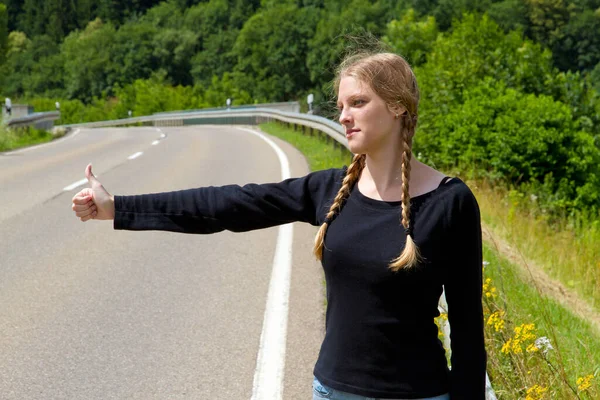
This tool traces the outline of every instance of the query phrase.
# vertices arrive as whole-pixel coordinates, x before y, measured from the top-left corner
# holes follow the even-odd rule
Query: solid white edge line
[[[129,160],[132,160],[142,155],[144,153],[142,152],[138,152],[128,157]]]
[[[253,384],[252,400],[282,400],[283,384],[285,368],[285,361],[289,299],[292,257],[293,224],[280,225],[267,298],[267,299]],[[265,135],[253,130],[242,128],[238,128],[261,138],[273,148],[279,158],[282,174],[282,180],[290,178],[290,167],[287,157],[281,148]]]

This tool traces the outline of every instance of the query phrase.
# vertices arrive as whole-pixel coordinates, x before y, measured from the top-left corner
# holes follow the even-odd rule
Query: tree
[[[563,36],[553,45],[553,56],[556,66],[560,69],[564,71],[571,69],[580,71],[593,69],[600,60],[600,11],[596,11],[588,9],[574,15],[563,29]]]
[[[4,63],[6,59],[6,54],[8,50],[8,13],[7,9],[5,5],[0,3],[0,66]]]
[[[421,153],[423,159],[445,168],[477,166],[479,173],[489,178],[517,185],[526,184],[536,188],[541,200],[547,203],[561,201],[563,206],[581,208],[600,205],[600,182],[598,178],[600,162],[600,150],[594,145],[593,136],[579,129],[578,121],[574,119],[570,107],[545,95],[526,94],[514,89],[507,88],[504,82],[488,77],[479,84],[466,90],[464,94],[464,103],[451,108],[447,114],[438,116],[429,126],[420,130],[416,136],[415,151]]]
[[[357,48],[364,48],[374,50],[372,46],[373,40],[382,36],[385,32],[389,12],[388,3],[378,1],[374,3],[366,0],[354,0],[350,3],[331,1],[326,2],[326,12],[318,22],[315,34],[308,42],[307,65],[309,69],[311,82],[315,89],[315,103],[320,103],[321,112],[327,116],[333,116],[335,108],[330,100],[333,94],[330,86],[334,76],[335,68],[347,52]],[[333,12],[337,9],[341,9],[341,12]]]
[[[423,20],[418,22],[414,9],[408,9],[402,16],[400,20],[393,20],[387,26],[387,31],[382,40],[389,44],[393,51],[403,56],[414,67],[422,64],[426,62],[426,56],[430,51],[438,35],[438,31],[435,18],[430,16]]]
[[[308,41],[317,24],[321,12],[313,7],[299,9],[294,5],[282,5],[260,11],[248,20],[240,32],[235,43],[232,53],[237,57],[235,71],[240,73],[237,77],[243,77],[238,87],[244,87],[256,99],[264,99],[268,101],[284,101],[295,99],[297,92],[310,85],[310,75],[305,61],[308,48]]]
[[[88,24],[84,32],[74,31],[67,36],[61,46],[61,52],[65,61],[65,84],[68,98],[76,98],[89,102],[94,97],[98,97],[111,90],[113,82],[109,82],[108,77],[114,68],[110,50],[116,40],[116,30],[111,23],[105,23],[97,19]],[[130,45],[135,46],[134,41]]]

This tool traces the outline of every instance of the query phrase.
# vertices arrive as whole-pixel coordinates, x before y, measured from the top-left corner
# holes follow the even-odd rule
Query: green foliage
[[[233,105],[253,104],[254,100],[248,92],[236,85],[235,81],[240,79],[235,79],[235,73],[231,73],[225,72],[221,78],[213,76],[211,84],[203,94],[204,105],[207,107],[221,107],[225,106],[227,97],[231,99]]]
[[[124,4],[111,0],[70,0],[76,6],[59,16],[66,0],[26,0],[9,19],[16,14],[24,31],[3,35],[0,22],[0,57],[5,54],[5,62],[0,64],[0,86],[3,95],[36,99],[30,103],[51,110],[56,100],[61,101],[62,124],[125,117],[130,109],[135,116],[170,110],[222,106],[229,97],[237,104],[304,99],[307,93],[314,93],[317,114],[333,117],[331,85],[335,68],[343,56],[360,49],[396,51],[406,57],[415,69],[421,91],[419,125],[415,146],[432,164],[472,170],[476,174],[517,185],[521,191],[538,195],[547,210],[558,212],[599,206],[598,150],[600,146],[600,94],[592,88],[600,83],[600,13],[594,0],[567,2],[563,0],[442,0],[438,1],[396,0],[291,0],[282,2],[259,0],[172,0],[166,1],[138,0]],[[524,37],[535,37],[542,45]]]
[[[303,134],[288,127],[278,122],[259,124],[261,130],[269,134],[284,140],[291,144],[304,154],[307,159],[311,171],[321,170],[331,168],[340,168],[349,165],[353,156],[345,147],[337,146],[333,146],[331,140],[325,135],[315,131],[312,136],[308,134]]]
[[[103,23],[98,18],[88,24],[83,32],[75,31],[68,35],[62,44],[61,51],[65,60],[65,82],[67,97],[72,98],[78,98],[88,102],[93,96],[100,96],[109,89],[112,82],[109,82],[111,59],[111,54],[105,50],[111,48],[116,38],[116,30],[111,23]]]
[[[185,13],[184,26],[198,35],[198,51],[193,57],[191,64],[191,74],[195,82],[204,86],[209,86],[214,75],[221,77],[224,73],[233,71],[237,60],[237,55],[232,52],[240,30],[244,24],[254,13],[259,6],[260,1],[230,0],[212,0],[189,8]]]
[[[385,42],[389,44],[394,52],[401,55],[414,67],[425,63],[427,55],[430,51],[438,35],[438,31],[435,18],[430,16],[422,21],[417,20],[416,12],[411,8],[405,12],[400,20],[392,20],[387,26],[386,35],[381,39]]]
[[[552,49],[556,66],[562,70],[574,69],[582,71],[585,70],[592,70],[600,61],[600,12],[592,10],[585,10],[573,16],[562,30],[562,39],[553,45]]]
[[[240,73],[235,76],[239,83],[238,87],[243,87],[251,93],[252,97],[261,101],[287,101],[295,98],[297,92],[310,84],[309,72],[305,62],[305,57],[308,47],[308,39],[316,26],[320,15],[319,11],[313,8],[306,8],[298,9],[294,4],[269,8],[256,14],[247,21],[238,36],[232,52],[237,58],[237,63],[234,71]]]
[[[5,61],[6,54],[8,50],[8,13],[7,9],[5,5],[0,3],[0,65],[2,65]]]
[[[166,111],[198,108],[202,106],[202,100],[198,93],[194,88],[181,86],[172,87],[165,84],[165,75],[153,75],[149,80],[138,80],[122,89],[117,87],[116,93],[116,97],[119,101],[115,108],[115,118],[123,118],[127,117],[128,110],[132,110],[134,116],[150,115],[154,113]]]
[[[310,72],[310,79],[317,91],[315,96],[317,101],[322,101],[331,97],[330,84],[335,74],[335,68],[346,53],[354,48],[372,48],[368,41],[363,38],[370,36],[381,37],[385,31],[389,9],[388,3],[381,1],[354,0],[349,3],[339,3],[333,2],[327,6],[333,9],[340,8],[339,12],[326,12],[318,22],[315,34],[308,42],[308,52],[306,56],[306,62]],[[348,38],[357,38],[354,42]],[[345,4],[344,8],[340,5]]]
[[[131,83],[137,79],[144,79],[149,78],[154,70],[161,68],[156,53],[160,53],[163,49],[156,47],[155,38],[159,35],[160,29],[149,21],[136,22],[126,23],[113,33],[113,41],[110,51],[110,61],[107,61],[106,70],[107,74],[106,85],[102,90],[111,90],[111,94],[114,85],[123,85]],[[101,93],[94,92],[93,95],[99,96]]]
[[[480,175],[498,181],[507,181],[516,185],[527,184],[545,185],[544,191],[539,193],[540,201],[546,205],[560,201],[563,208],[584,208],[598,205],[600,186],[600,150],[595,146],[591,135],[578,129],[569,107],[544,95],[538,96],[507,88],[504,83],[488,78],[483,83],[464,91],[464,104],[454,106],[445,116],[438,116],[433,123],[422,129],[416,139],[416,151],[424,154],[424,159],[442,168],[474,166]]]
[[[477,84],[487,76],[506,83],[508,87],[512,87],[527,93],[550,94],[551,90],[548,85],[554,73],[551,63],[551,54],[530,41],[523,41],[520,35],[516,32],[505,34],[495,22],[485,15],[466,14],[461,22],[456,24],[451,33],[440,35],[434,44],[426,65],[415,70],[424,95],[425,107],[434,111],[435,115],[448,113],[451,104],[462,103],[462,91]],[[435,108],[427,104],[436,104]]]
[[[40,130],[33,127],[25,127],[8,129],[0,125],[0,152],[5,151],[13,150],[21,147],[28,146],[50,141],[53,137],[52,134],[44,130]]]

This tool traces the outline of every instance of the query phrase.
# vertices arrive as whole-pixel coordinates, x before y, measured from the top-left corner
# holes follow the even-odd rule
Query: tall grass
[[[484,245],[484,304],[486,344],[488,355],[488,372],[498,399],[600,399],[600,334],[586,322],[553,300],[547,298],[528,285],[522,274],[524,270],[510,263],[488,245]],[[510,202],[513,195],[495,191],[493,187],[469,182],[470,186],[474,192],[480,204],[483,221],[496,228],[506,225],[507,237],[511,242],[527,240],[533,244],[540,239],[548,251],[567,253],[569,248],[579,248],[580,257],[593,257],[597,249],[593,248],[595,234],[581,235],[585,229],[553,231],[543,218],[527,218],[526,211]],[[351,153],[341,150],[333,150],[329,141],[317,136],[312,137],[296,132],[277,123],[261,124],[261,130],[290,142],[306,156],[312,170],[343,166],[350,162]],[[532,235],[533,231],[537,237],[521,238],[511,232],[522,232],[523,236]],[[563,249],[550,249],[556,244],[546,242],[560,242]],[[575,232],[580,232],[581,239],[573,241]],[[550,260],[556,264],[556,259],[551,256],[539,260]],[[524,252],[529,248],[520,244],[519,248]]]
[[[52,135],[51,133],[44,130],[39,130],[32,127],[17,128],[9,129],[0,125],[0,151],[5,151],[14,150],[19,148],[46,142],[53,140],[56,136]]]
[[[482,210],[482,219],[498,235],[514,244],[526,258],[535,262],[550,276],[560,281],[566,286],[574,289],[593,307],[600,312],[600,216],[581,212],[573,216],[550,220],[549,216],[538,206],[534,195],[528,195],[512,190],[491,186],[485,182],[479,182],[472,186]]]

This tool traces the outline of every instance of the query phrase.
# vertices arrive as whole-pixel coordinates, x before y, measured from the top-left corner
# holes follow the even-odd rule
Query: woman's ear
[[[397,105],[389,106],[388,107],[388,108],[393,114],[398,115],[402,115],[407,111],[405,107],[404,106],[400,104],[395,104]]]

